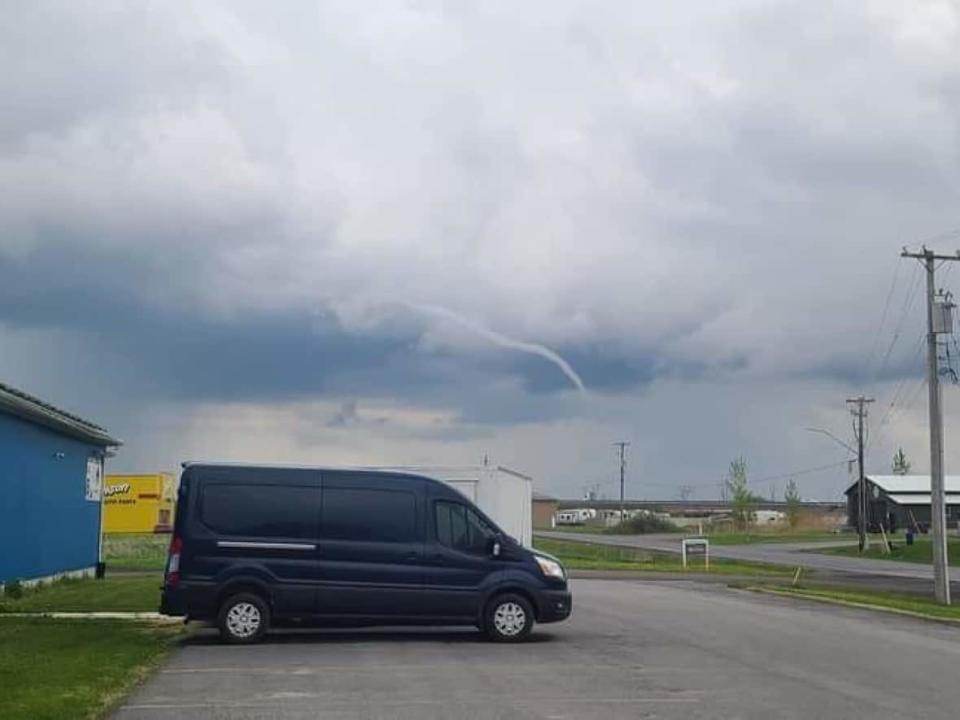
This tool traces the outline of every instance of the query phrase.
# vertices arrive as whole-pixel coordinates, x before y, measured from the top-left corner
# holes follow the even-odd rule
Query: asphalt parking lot
[[[839,718],[894,717],[955,718],[960,707],[960,629],[934,623],[690,583],[574,580],[575,610],[569,622],[537,627],[533,643],[514,645],[491,645],[469,630],[385,630],[292,632],[272,636],[264,644],[247,647],[222,646],[206,631],[187,641],[169,663],[115,712],[117,720],[185,718],[267,718],[271,719],[348,718],[415,720],[468,717],[472,720],[523,718]]]

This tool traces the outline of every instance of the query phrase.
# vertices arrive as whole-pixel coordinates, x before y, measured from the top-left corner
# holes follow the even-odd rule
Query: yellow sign
[[[172,529],[175,493],[173,476],[167,473],[136,475],[107,475],[103,486],[104,522],[104,533],[141,533],[168,532]]]

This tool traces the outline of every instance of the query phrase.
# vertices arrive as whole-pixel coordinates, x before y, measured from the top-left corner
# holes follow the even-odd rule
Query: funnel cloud
[[[542,357],[556,366],[581,393],[587,391],[581,378],[568,362],[557,353],[549,348],[540,344],[527,342],[515,339],[490,329],[447,308],[440,306],[416,303],[403,303],[406,307],[421,313],[433,316],[456,324],[487,340],[496,346]]]

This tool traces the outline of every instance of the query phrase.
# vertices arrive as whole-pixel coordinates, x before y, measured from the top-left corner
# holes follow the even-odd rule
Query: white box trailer
[[[479,507],[506,532],[527,547],[532,546],[532,508],[533,478],[501,466],[419,466],[388,468],[423,475],[443,482],[456,489]]]

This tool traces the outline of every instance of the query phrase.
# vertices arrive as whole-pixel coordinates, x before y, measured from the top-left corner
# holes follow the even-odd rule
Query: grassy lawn
[[[552,532],[560,532],[574,534],[604,534],[607,532],[607,528],[601,526],[591,525],[577,525],[573,526],[567,525],[560,525],[549,530]]]
[[[17,599],[7,596],[0,596],[0,613],[21,612],[85,612],[102,611],[147,612],[156,611],[159,605],[162,574],[153,575],[109,576],[102,580],[89,579],[68,579],[24,589],[22,598]]]
[[[870,546],[861,556],[876,559],[895,560],[927,564],[932,564],[932,546],[929,538],[917,538],[912,546],[907,546],[903,540],[898,537],[894,542],[894,547],[889,555],[884,552],[880,539],[871,536]],[[960,539],[951,539],[948,544],[949,565],[954,566],[960,566]],[[849,547],[833,548],[820,551],[825,553],[855,557],[861,557],[857,544]]]
[[[856,541],[855,534],[841,534],[818,530],[803,530],[771,529],[769,530],[756,530],[746,533],[724,532],[708,533],[704,535],[713,543],[719,545],[736,545],[756,543],[780,543],[842,541]],[[623,531],[616,527],[607,528],[598,526],[582,525],[578,526],[557,526],[551,531],[575,534],[618,534]],[[688,536],[696,535],[696,527],[678,528],[672,532],[682,533]]]
[[[775,543],[823,542],[830,541],[856,541],[856,534],[843,534],[820,531],[768,531],[754,531],[747,533],[716,533],[704,535],[713,543],[719,545],[733,545]]]
[[[683,569],[679,555],[667,554],[634,549],[542,538],[534,539],[534,547],[555,556],[569,569],[592,569],[700,573],[704,572],[702,556],[693,557],[687,570]],[[792,575],[796,568],[715,558],[711,558],[709,573],[714,574],[770,576]]]
[[[934,618],[942,618],[960,620],[960,605],[947,606],[939,605],[931,598],[927,598],[888,592],[863,590],[859,589],[853,590],[801,585],[796,586],[760,586],[760,588],[815,599],[834,600],[915,613]]]
[[[165,566],[170,539],[170,535],[144,534],[106,534],[104,538],[104,559],[107,565],[108,574],[111,569],[131,570],[163,570]]]
[[[66,718],[100,718],[151,670],[158,665],[183,630],[180,626],[158,626],[122,621],[61,620],[6,617],[0,619],[0,715],[5,720],[40,720]]]

